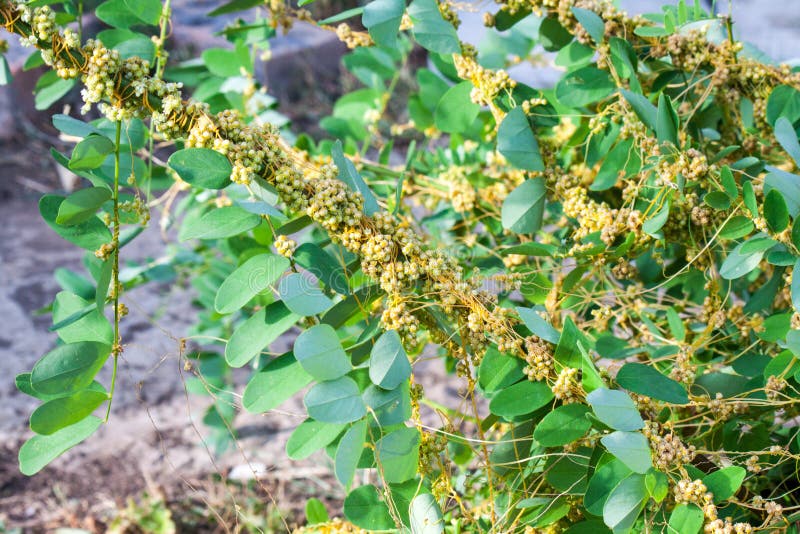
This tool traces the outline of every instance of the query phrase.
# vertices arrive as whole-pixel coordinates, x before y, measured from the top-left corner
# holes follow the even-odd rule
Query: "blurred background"
[[[90,439],[32,478],[18,473],[17,450],[28,434],[27,419],[36,401],[17,392],[12,377],[24,371],[53,346],[56,336],[48,331],[50,316],[42,311],[60,289],[52,274],[59,268],[80,269],[82,252],[56,236],[39,217],[36,201],[45,192],[70,190],[77,179],[53,163],[48,155],[51,147],[65,151],[70,145],[50,123],[53,113],[76,113],[80,98],[72,93],[52,105],[35,100],[32,92],[43,70],[22,68],[30,52],[10,37],[7,57],[15,80],[0,89],[0,320],[0,397],[0,532],[47,531],[68,527],[85,531],[102,531],[114,525],[122,532],[224,531],[219,524],[238,525],[248,531],[286,531],[282,518],[296,517],[304,500],[292,496],[312,494],[333,505],[341,496],[327,466],[313,461],[302,463],[288,462],[283,452],[286,439],[299,420],[300,400],[290,401],[283,412],[258,416],[242,414],[235,420],[239,440],[222,455],[214,453],[201,419],[209,399],[191,394],[198,386],[179,364],[180,339],[193,323],[192,291],[187,281],[150,283],[125,295],[131,312],[122,325],[126,345],[111,421]],[[271,40],[269,59],[258,62],[257,76],[278,103],[277,111],[288,120],[291,131],[323,135],[316,123],[329,113],[337,96],[359,84],[340,64],[346,50],[333,33],[300,24]],[[800,54],[800,0],[737,0],[716,3],[717,13],[732,13],[739,36],[776,61],[793,63]],[[168,46],[172,63],[190,59],[209,47],[230,46],[218,33],[237,16],[210,18],[205,15],[224,2],[217,0],[173,0],[173,24]],[[167,248],[155,217],[152,226],[126,250],[125,259],[139,265],[156,265]],[[551,87],[560,75],[544,52],[534,61],[512,67],[511,76],[537,88]],[[461,4],[460,38],[481,48],[493,46],[486,42],[481,11],[494,9],[493,4]],[[356,0],[317,0],[312,7],[320,19],[356,5]],[[622,0],[621,5],[631,13],[658,12],[663,2],[656,0]],[[440,389],[443,396],[457,393],[432,373],[423,380],[426,390]],[[104,29],[90,14],[84,23],[91,33]]]

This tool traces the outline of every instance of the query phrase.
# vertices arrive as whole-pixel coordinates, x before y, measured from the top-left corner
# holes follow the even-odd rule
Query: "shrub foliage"
[[[204,421],[221,448],[234,433],[236,407],[261,414],[302,392],[307,415],[287,441],[287,457],[301,460],[323,448],[346,495],[340,519],[329,519],[317,500],[309,501],[307,529],[532,532],[791,532],[798,513],[798,383],[800,376],[800,283],[791,276],[800,259],[800,142],[800,74],[735,41],[731,20],[682,1],[656,14],[632,17],[601,0],[499,0],[499,11],[484,15],[488,33],[478,48],[458,40],[459,14],[449,0],[376,0],[318,22],[305,7],[258,0],[234,0],[219,6],[210,17],[266,6],[222,31],[232,46],[205,50],[199,60],[168,64],[165,43],[170,17],[169,0],[105,0],[95,13],[109,28],[85,40],[79,22],[83,2],[0,2],[5,28],[36,49],[27,64],[51,66],[37,86],[36,106],[45,109],[79,85],[86,113],[96,107],[102,117],[90,122],[59,114],[52,121],[59,131],[79,139],[71,154],[52,153],[57,162],[85,179],[83,188],[67,196],[44,195],[41,216],[63,238],[86,250],[86,275],[60,269],[52,315],[61,343],[16,380],[20,390],[41,400],[29,422],[35,434],[19,451],[21,471],[31,475],[97,430],[109,414],[121,352],[126,290],[141,283],[191,278],[201,312],[188,342],[202,350],[181,355],[199,377],[192,390],[215,392]],[[322,139],[293,135],[254,75],[254,62],[267,51],[269,38],[298,19],[332,31],[352,49],[342,61],[360,86],[337,100],[330,115],[321,120]],[[155,264],[126,264],[124,247],[150,223],[150,213],[183,244]],[[540,57],[543,48],[565,72],[553,88],[538,89],[518,82],[503,69]],[[463,396],[457,401],[426,396],[420,362],[433,358],[442,362]],[[244,366],[254,371],[239,401],[232,388],[229,370]],[[273,356],[269,345],[297,327],[292,352]],[[106,364],[114,369],[106,385],[94,378]],[[417,48],[428,54],[424,66],[410,54]]]

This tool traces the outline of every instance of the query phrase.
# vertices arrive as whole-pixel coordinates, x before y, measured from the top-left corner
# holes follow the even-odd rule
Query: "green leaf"
[[[487,351],[482,360],[478,369],[478,383],[488,397],[521,380],[525,377],[523,370],[525,366],[525,362],[520,358],[501,353],[495,347],[490,347]]]
[[[112,237],[108,228],[97,216],[91,217],[83,222],[69,226],[60,226],[56,221],[61,204],[65,201],[64,197],[49,194],[43,196],[39,203],[39,207],[41,215],[47,224],[62,238],[84,249],[92,251],[97,250],[103,245],[111,241]]]
[[[237,327],[225,347],[225,360],[232,367],[241,367],[260,354],[262,350],[274,341],[294,324],[301,317],[289,311],[282,302],[275,302],[255,313],[243,323]]]
[[[71,226],[89,220],[105,202],[111,199],[111,191],[105,187],[91,187],[74,192],[71,194],[60,204],[56,221],[58,225]]]
[[[651,366],[639,363],[631,362],[626,364],[621,368],[616,377],[617,383],[627,390],[659,400],[674,404],[684,405],[689,403],[688,395],[684,387],[676,381],[664,375]]]
[[[41,405],[31,414],[30,421],[31,430],[42,435],[51,435],[60,430],[84,419],[109,398],[107,392],[90,389],[81,391],[68,396],[48,401]]]
[[[202,52],[202,59],[207,68],[213,75],[225,78],[237,77],[242,75],[242,69],[249,70],[249,61],[242,61],[242,57],[234,50],[223,48],[209,48]]]
[[[184,148],[173,153],[168,160],[169,167],[174,170],[183,181],[195,187],[217,190],[227,187],[230,183],[232,167],[227,157],[213,150],[206,148]]]
[[[354,380],[346,376],[342,376],[336,379],[320,382],[311,388],[304,397],[304,403],[310,417],[320,422],[345,424],[358,420],[366,414],[366,407],[362,399],[359,388]]]
[[[668,95],[661,93],[659,97],[657,113],[656,130],[659,143],[670,143],[679,147],[678,132],[680,126],[677,114],[672,105],[671,100]]]
[[[40,435],[33,436],[23,444],[19,451],[19,459],[20,471],[27,476],[32,476],[62,454],[87,438],[96,431],[102,423],[102,419],[91,416],[77,423],[64,428],[52,434],[44,436]]]
[[[419,456],[420,435],[418,429],[405,427],[387,434],[375,443],[375,458],[384,481],[388,483],[397,483],[412,479],[416,475]]]
[[[536,138],[526,115],[521,107],[515,107],[508,113],[499,126],[497,133],[497,149],[506,159],[509,163],[522,170],[537,171],[544,171],[544,166]]]
[[[764,179],[764,184],[763,191],[766,195],[771,189],[776,189],[781,192],[790,214],[794,218],[800,217],[800,176],[770,167],[770,171]],[[756,210],[754,217],[758,216],[755,198],[753,198],[752,203]],[[744,201],[748,201],[747,196]],[[753,185],[750,185],[751,190]]]
[[[778,85],[772,91],[768,98],[766,112],[766,117],[769,124],[775,125],[781,117],[785,118],[791,123],[797,122],[800,117],[800,91],[788,85]]]
[[[442,513],[436,500],[431,493],[421,493],[411,501],[409,513],[411,530],[412,534],[440,534],[444,533],[444,521]]]
[[[334,329],[328,324],[318,324],[302,332],[294,342],[294,355],[307,372],[317,380],[332,380],[340,377],[351,371],[351,364]]]
[[[65,394],[87,388],[110,354],[111,346],[106,344],[94,342],[79,342],[59,346],[42,357],[35,365],[31,374],[31,385],[35,391],[46,394]]]
[[[633,525],[648,497],[645,482],[645,476],[638,474],[632,474],[623,480],[613,489],[606,502],[603,509],[603,519],[605,524],[616,532],[627,532]]]
[[[476,119],[480,111],[480,107],[472,101],[470,95],[474,85],[466,81],[449,88],[439,101],[434,112],[434,120],[436,127],[443,132],[454,134],[466,132]]]
[[[726,239],[738,239],[746,236],[753,232],[755,227],[751,219],[742,215],[738,215],[728,220],[720,230],[719,236]]]
[[[162,7],[161,0],[124,0],[125,4],[129,11],[142,21],[150,25],[158,25],[161,15]]]
[[[746,207],[750,213],[752,217],[758,217],[759,215],[758,206],[753,186],[750,181],[745,181],[742,185],[742,190],[743,200]]]
[[[408,7],[408,15],[412,22],[412,32],[415,40],[424,48],[430,51],[445,55],[460,53],[461,49],[455,28],[443,18],[435,0],[414,0]]]
[[[296,263],[301,266],[323,282],[328,287],[340,294],[349,294],[350,292],[347,274],[340,263],[324,250],[317,245],[312,243],[303,243],[294,251],[293,258]]]
[[[397,48],[397,36],[405,9],[405,0],[374,0],[364,7],[362,18],[362,23],[368,30],[370,35],[375,43],[379,46],[391,49]]]
[[[109,139],[103,135],[91,134],[76,145],[73,150],[69,163],[69,169],[76,171],[86,171],[95,169],[101,166],[107,157],[114,152],[114,143]]]
[[[722,278],[729,280],[740,278],[750,272],[758,266],[762,259],[766,250],[762,249],[757,249],[750,252],[744,252],[743,248],[752,241],[752,239],[738,245],[733,250],[723,262],[719,271]]]
[[[625,478],[633,473],[624,463],[613,457],[611,460],[604,463],[598,468],[594,472],[590,479],[584,495],[584,506],[589,513],[597,516],[601,516],[603,512],[603,508],[612,490]]]
[[[665,499],[669,492],[669,480],[666,475],[662,472],[651,468],[645,475],[646,486],[649,494],[655,501],[660,503]]]
[[[589,410],[586,406],[579,404],[568,404],[559,407],[545,415],[536,427],[533,436],[543,447],[554,447],[561,446],[571,443],[584,436],[591,426],[590,421],[585,417]]]
[[[369,187],[356,169],[352,161],[344,155],[341,141],[337,140],[332,146],[331,151],[331,156],[339,171],[338,178],[348,186],[353,191],[361,193],[364,200],[364,208],[366,215],[370,216],[380,210],[376,199]]]
[[[545,17],[542,21],[539,27],[539,41],[546,51],[553,52],[561,49],[573,40],[573,36],[568,30],[563,27],[555,16],[550,17]]]
[[[398,424],[407,420],[411,415],[410,384],[408,382],[393,390],[384,390],[377,386],[373,385],[368,386],[362,396],[365,402],[374,413],[375,417],[380,425],[387,426]]]
[[[565,366],[575,368],[581,368],[582,364],[582,355],[578,347],[579,343],[586,347],[590,346],[571,318],[567,317],[564,322],[564,326],[560,335],[554,354],[555,360]]]
[[[713,472],[705,476],[702,480],[709,492],[713,493],[715,503],[719,503],[728,499],[734,496],[741,486],[746,476],[746,470],[739,466],[728,466]]]
[[[249,212],[237,206],[228,206],[220,208],[216,208],[204,214],[198,219],[192,221],[192,225],[183,225],[179,234],[180,241],[186,241],[192,239],[219,239],[241,234],[258,226],[262,220],[260,216]]]
[[[394,330],[389,330],[380,336],[372,348],[369,365],[369,375],[372,382],[384,389],[390,390],[394,389],[409,378],[411,374],[411,367],[406,353],[402,345],[400,335]]]
[[[792,304],[796,312],[800,312],[800,276],[794,277],[793,275],[792,279],[791,288],[790,286]],[[800,259],[798,259],[793,267],[793,273],[796,272],[800,273]]]
[[[706,204],[716,210],[726,210],[730,208],[732,201],[730,197],[723,191],[712,191],[705,194],[703,200]]]
[[[547,384],[543,382],[535,382],[524,380],[515,384],[503,388],[490,400],[490,412],[497,415],[510,419],[517,416],[530,413],[549,403],[555,397]]]
[[[334,468],[335,474],[340,483],[348,489],[352,481],[364,448],[367,430],[367,422],[363,420],[355,423],[347,430],[340,440],[336,450],[334,462]]]
[[[642,226],[644,232],[654,237],[659,237],[659,232],[668,219],[671,206],[671,202],[668,198],[656,213],[645,221]]]
[[[545,341],[554,344],[558,344],[561,334],[541,317],[534,309],[521,307],[515,307],[522,320],[532,333],[536,335]]]
[[[342,424],[331,424],[321,422],[308,418],[299,425],[293,432],[289,438],[286,445],[286,452],[290,459],[297,460],[305,459],[318,450],[326,446],[335,440],[344,429],[346,425]]]
[[[307,523],[308,525],[312,525],[324,523],[327,523],[330,519],[325,506],[319,499],[313,498],[309,498],[306,504],[305,511]]]
[[[53,327],[50,329],[56,331],[60,339],[66,343],[74,343],[84,341],[94,341],[109,345],[113,343],[113,330],[109,321],[95,305],[89,301],[71,293],[64,291],[57,294],[53,306]]]
[[[253,256],[235,270],[224,280],[216,294],[214,305],[215,309],[218,313],[225,314],[233,313],[241,308],[255,296],[267,290],[291,265],[287,258],[269,253]]]
[[[800,165],[800,145],[797,134],[791,121],[784,117],[779,117],[775,123],[774,132],[777,140],[787,153],[795,162],[796,164]]]
[[[620,92],[630,105],[633,110],[645,126],[652,131],[656,131],[658,118],[658,109],[643,95],[623,89]]]
[[[592,407],[599,420],[610,427],[617,430],[631,431],[640,429],[645,425],[635,405],[630,397],[625,392],[617,390],[612,390],[605,388],[598,388],[590,393],[587,397],[587,401]]]
[[[36,110],[42,111],[48,109],[65,96],[77,85],[77,79],[64,79],[57,77],[55,71],[49,71],[43,75],[37,83],[35,89],[35,96],[34,101]]]
[[[290,310],[300,316],[312,316],[325,312],[333,306],[333,301],[324,294],[320,288],[317,281],[313,281],[307,277],[299,273],[292,273],[281,279],[278,287],[278,291],[281,299]]]
[[[702,510],[695,504],[680,504],[675,507],[670,515],[668,526],[670,533],[679,534],[698,534],[703,526],[704,522],[704,515]]]
[[[615,90],[616,86],[608,73],[592,66],[579,69],[568,74],[559,81],[555,89],[556,99],[565,106],[574,108],[583,107],[601,100],[607,97]]]
[[[769,229],[776,233],[780,233],[789,226],[790,218],[787,204],[782,194],[776,189],[772,189],[765,195],[764,204],[764,215]]]
[[[369,484],[353,489],[346,497],[344,501],[343,512],[348,521],[361,528],[371,531],[381,531],[394,529],[395,525],[386,503],[381,499],[379,491],[374,485]]]
[[[110,285],[113,277],[115,262],[112,258],[107,258],[102,264],[99,275],[97,279],[97,286],[95,294],[95,304],[98,311],[102,313],[104,309],[106,302]]]
[[[309,384],[313,379],[302,367],[292,353],[287,353],[269,362],[262,370],[253,375],[246,387],[243,394],[242,403],[245,409],[253,413],[263,413],[275,408],[293,396]]]
[[[134,25],[140,24],[141,20],[127,7],[127,2],[132,0],[106,0],[98,5],[94,12],[97,18],[109,25],[118,28],[127,29]]]
[[[546,189],[543,178],[533,178],[525,181],[512,191],[504,200],[501,212],[502,227],[519,234],[528,234],[535,233],[540,228],[544,211]]]
[[[638,432],[616,431],[601,438],[601,442],[609,452],[626,465],[628,468],[637,473],[646,473],[652,466],[651,454],[647,438],[642,434]]]
[[[571,7],[571,10],[574,16],[596,43],[599,44],[603,42],[605,31],[605,24],[598,14],[590,10],[576,7]]]

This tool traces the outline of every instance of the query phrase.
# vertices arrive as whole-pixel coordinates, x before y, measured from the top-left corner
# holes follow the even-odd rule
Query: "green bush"
[[[800,284],[791,278],[800,256],[800,142],[800,73],[767,61],[733,39],[730,20],[681,1],[658,14],[630,18],[610,3],[592,0],[501,1],[481,50],[459,41],[455,5],[433,0],[377,0],[319,22],[354,49],[342,61],[362,86],[338,99],[320,125],[327,137],[294,136],[254,77],[254,62],[278,27],[313,18],[305,9],[269,1],[269,17],[234,23],[223,32],[233,46],[204,50],[200,60],[167,66],[164,42],[171,9],[157,0],[106,0],[95,11],[111,28],[89,41],[69,26],[80,13],[80,2],[13,4],[3,0],[0,9],[6,28],[39,50],[31,58],[54,68],[38,84],[37,101],[44,108],[80,83],[86,111],[96,105],[104,118],[88,122],[57,114],[55,128],[82,139],[69,155],[53,152],[57,162],[84,178],[86,186],[68,196],[46,195],[39,204],[45,221],[63,238],[86,250],[87,276],[64,271],[52,312],[62,343],[16,380],[20,390],[43,401],[30,417],[34,436],[20,449],[20,469],[30,475],[94,432],[108,416],[115,386],[94,381],[102,366],[119,364],[125,293],[132,286],[189,272],[202,310],[191,337],[203,347],[186,362],[221,392],[204,419],[223,448],[235,418],[230,368],[253,369],[240,405],[261,414],[303,391],[307,415],[288,440],[287,457],[300,460],[324,448],[346,493],[340,519],[330,521],[316,500],[309,507],[309,531],[393,530],[408,527],[413,532],[648,532],[695,533],[798,532],[798,381],[800,377]],[[156,209],[164,227],[175,227],[185,250],[163,264],[122,270],[125,244],[138,235]],[[456,410],[427,397],[418,380],[418,362],[436,356],[464,394]],[[552,90],[517,83],[502,69],[540,56],[541,45],[566,72]],[[291,352],[272,358],[265,348],[295,325],[301,328]],[[265,4],[260,0],[232,0],[210,14],[223,14]],[[427,67],[408,57],[419,46],[427,52]],[[168,159],[154,148],[172,142]]]

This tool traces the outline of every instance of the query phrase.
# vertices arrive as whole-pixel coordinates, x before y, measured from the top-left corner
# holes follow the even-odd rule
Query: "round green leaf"
[[[49,194],[43,196],[38,204],[41,215],[47,224],[62,238],[86,250],[94,251],[112,240],[111,233],[99,217],[93,216],[80,223],[69,226],[61,226],[56,222],[61,204],[65,201],[64,197]]]
[[[603,509],[603,519],[605,524],[616,531],[627,532],[633,525],[648,497],[644,476],[634,473],[624,479],[613,489],[606,502]]]
[[[411,529],[412,534],[440,534],[444,532],[444,522],[441,511],[438,504],[432,494],[428,493],[423,493],[416,496],[411,502],[409,510]]]
[[[103,422],[100,418],[91,416],[74,424],[61,429],[54,433],[46,436],[40,435],[33,436],[20,447],[18,458],[21,472],[27,476],[32,476],[69,449],[83,441],[96,431]]]
[[[584,505],[587,511],[593,515],[602,516],[603,508],[612,490],[618,485],[620,481],[629,476],[632,472],[626,465],[616,458],[612,458],[609,462],[603,463],[600,467],[596,469],[589,481],[584,497]]]
[[[503,228],[507,229],[519,234],[528,234],[536,232],[541,226],[544,210],[546,190],[544,180],[540,178],[534,178],[525,181],[511,192],[504,200],[501,211],[501,217]]]
[[[373,347],[371,353],[369,365],[369,376],[373,383],[387,390],[392,390],[408,379],[411,373],[411,367],[399,335],[396,330],[389,330],[380,336]]]
[[[41,358],[35,365],[31,374],[31,384],[34,390],[46,394],[53,394],[68,393],[80,390],[88,386],[103,365],[111,351],[111,345],[95,342],[79,342],[59,346]]]
[[[673,509],[670,515],[668,526],[671,532],[686,534],[697,534],[703,526],[704,522],[704,513],[696,504],[680,504]]]
[[[281,299],[291,311],[302,316],[311,316],[325,312],[334,304],[322,291],[316,281],[313,281],[299,273],[292,273],[281,279],[278,289]]]
[[[50,435],[89,416],[95,409],[108,399],[108,394],[104,391],[99,391],[91,390],[80,391],[69,396],[48,401],[41,405],[31,414],[30,421],[31,430],[41,435]]]
[[[746,475],[746,470],[739,466],[729,466],[713,472],[707,475],[703,478],[703,482],[711,493],[714,495],[714,502],[717,503],[732,498],[741,486]]]
[[[591,104],[609,96],[615,90],[616,86],[608,73],[592,66],[579,69],[568,74],[558,82],[555,89],[556,97],[561,104],[568,107],[581,107]]]
[[[258,226],[262,220],[260,216],[236,206],[227,206],[214,209],[204,214],[190,225],[184,225],[179,232],[179,240],[184,241],[192,239],[217,239],[229,237],[241,234]]]
[[[568,444],[584,436],[591,426],[590,422],[586,417],[589,407],[579,404],[569,404],[558,407],[543,418],[536,427],[533,436],[543,447],[554,447]]]
[[[245,409],[253,413],[263,413],[275,408],[312,382],[312,377],[306,372],[290,352],[274,359],[261,370],[252,376],[243,393],[242,403]]]
[[[469,82],[462,82],[452,87],[443,95],[438,104],[434,113],[435,126],[444,133],[461,133],[465,131],[470,127],[477,117],[480,111],[480,106],[472,102],[470,95],[473,85]]]
[[[358,386],[354,380],[345,375],[334,380],[321,382],[312,387],[304,397],[304,403],[310,417],[320,422],[345,424],[358,420],[366,414],[366,407],[362,399]]]
[[[405,11],[405,4],[404,0],[374,0],[365,6],[362,17],[362,23],[368,29],[369,33],[373,40],[377,45],[391,49],[396,47],[397,41],[397,36],[401,22],[402,17]]]
[[[511,110],[502,121],[497,132],[497,149],[506,159],[510,163],[520,169],[534,171],[544,171],[544,166],[539,149],[538,143],[526,115],[521,107],[516,107]]]
[[[69,163],[70,169],[77,171],[83,171],[95,169],[101,166],[108,155],[114,152],[115,143],[103,135],[91,134],[81,141],[74,147]]]
[[[230,274],[222,283],[216,295],[214,305],[217,312],[225,314],[232,313],[238,310],[248,302],[256,295],[268,289],[291,265],[289,260],[283,256],[267,253],[254,256],[249,259]]]
[[[105,202],[112,198],[111,191],[105,187],[91,187],[74,192],[70,195],[60,204],[55,222],[60,225],[69,226],[81,223],[90,219]]]
[[[345,433],[340,440],[336,450],[334,461],[334,469],[336,477],[343,486],[349,487],[352,481],[363,451],[366,437],[367,425],[366,421],[362,420],[355,423]]]
[[[652,466],[651,452],[647,438],[642,433],[634,432],[616,431],[600,439],[602,443],[610,453],[625,464],[628,468],[637,473],[646,473]]]
[[[533,412],[550,402],[554,397],[550,388],[545,382],[533,382],[526,379],[500,390],[492,399],[489,406],[491,413],[507,418],[511,418]]]
[[[420,433],[414,428],[403,427],[386,435],[375,443],[375,458],[385,482],[390,483],[397,483],[412,479],[416,475],[419,456]]]
[[[213,150],[206,148],[186,148],[175,152],[168,159],[168,164],[178,175],[184,181],[195,187],[207,189],[222,189],[229,185],[232,167],[227,157]]]
[[[225,361],[233,367],[241,367],[260,354],[262,350],[295,324],[300,317],[290,312],[282,302],[275,302],[255,313],[243,323],[237,327],[225,347]]]
[[[396,527],[386,503],[381,498],[378,489],[372,484],[358,487],[350,492],[346,497],[344,501],[343,511],[345,516],[350,522],[359,527],[371,531],[391,530]]]
[[[304,331],[295,339],[294,350],[295,356],[306,371],[317,380],[332,380],[340,377],[350,371],[351,367],[350,361],[342,346],[334,329],[326,324],[318,324]]]
[[[788,227],[790,220],[787,204],[782,194],[776,189],[771,189],[766,194],[764,202],[764,216],[767,222],[768,226],[773,232],[778,233],[782,231]]]
[[[345,428],[345,424],[331,424],[313,420],[309,418],[302,422],[293,432],[287,441],[286,448],[287,455],[294,460],[300,460],[306,458],[318,450],[333,442]]]
[[[689,400],[687,392],[681,384],[661,373],[651,366],[639,363],[632,362],[624,365],[617,374],[616,380],[618,384],[629,391],[674,404],[688,404]]]
[[[637,430],[643,427],[644,423],[635,405],[629,395],[622,391],[603,388],[598,388],[590,393],[587,397],[587,400],[592,407],[595,414],[603,423],[614,429],[628,431]]]

